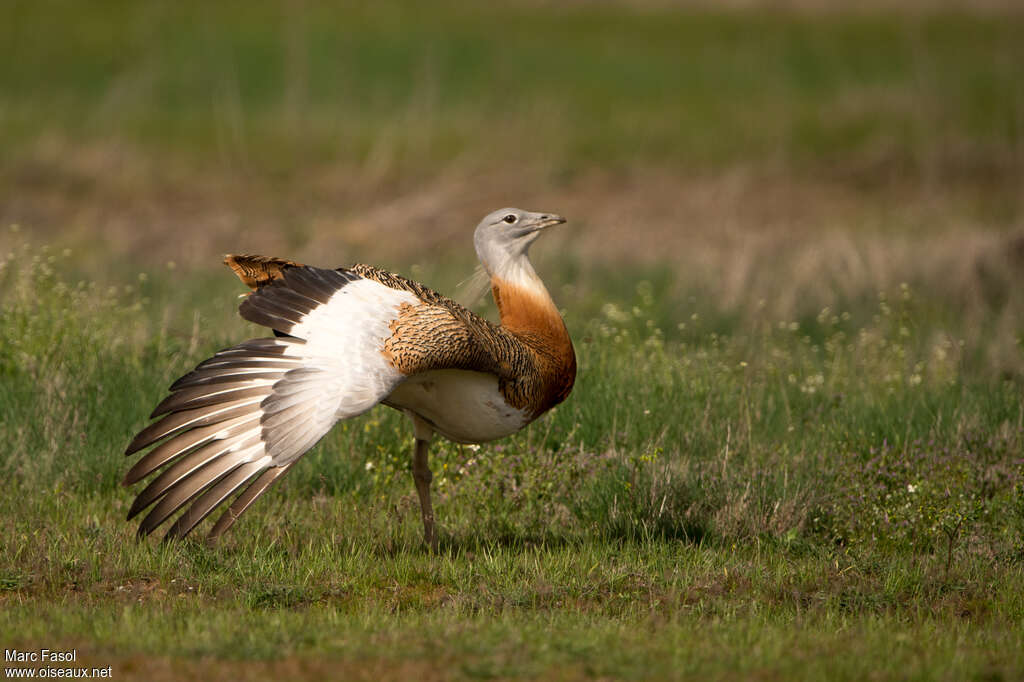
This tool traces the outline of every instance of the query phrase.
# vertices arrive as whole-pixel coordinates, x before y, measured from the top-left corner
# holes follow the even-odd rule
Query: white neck
[[[528,250],[533,239],[517,244],[511,249],[506,244],[497,244],[492,241],[483,239],[475,239],[475,246],[479,260],[492,279],[496,278],[511,283],[523,286],[538,285],[543,288],[541,281],[533,267],[528,255]]]
[[[531,262],[527,255],[524,253],[517,256],[508,256],[497,262],[482,262],[490,277],[492,285],[513,286],[525,292],[531,292],[543,300],[551,300],[550,295],[543,282],[533,267]]]

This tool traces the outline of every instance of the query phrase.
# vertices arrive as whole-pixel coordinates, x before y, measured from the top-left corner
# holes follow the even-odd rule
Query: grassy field
[[[474,10],[316,6],[298,1],[238,6],[167,3],[9,3],[0,10],[0,473],[0,644],[4,649],[76,648],[79,665],[113,666],[113,679],[879,679],[1008,680],[1024,678],[1024,42],[1024,17],[1015,13],[879,9],[861,12],[677,9],[616,3],[554,9],[528,3]],[[581,366],[571,399],[518,436],[476,448],[438,442],[431,452],[442,552],[426,553],[409,464],[412,433],[402,417],[383,408],[336,428],[218,544],[135,542],[122,451],[171,382],[215,350],[263,333],[234,316],[241,285],[217,265],[223,251],[265,251],[328,265],[369,259],[449,291],[472,270],[468,233],[481,214],[505,203],[566,213],[572,222],[535,246],[537,267],[564,310]]]
[[[395,413],[377,412],[336,429],[221,545],[136,543],[123,517],[130,496],[117,485],[126,465],[119,452],[170,381],[206,354],[240,336],[218,303],[202,305],[193,291],[149,297],[149,280],[124,289],[68,285],[58,274],[65,256],[27,247],[21,265],[5,262],[2,417],[5,442],[0,612],[5,647],[75,646],[98,665],[113,665],[119,676],[206,676],[209,665],[233,675],[475,677],[822,677],[1015,678],[1022,668],[1024,473],[1020,384],[970,371],[969,349],[930,325],[912,291],[897,291],[864,323],[838,310],[806,323],[770,321],[734,336],[711,332],[695,314],[675,342],[650,318],[654,285],[642,281],[635,295],[590,321],[571,317],[582,367],[576,395],[550,417],[518,436],[479,449],[442,443],[433,458],[443,552],[433,557],[420,547],[421,527],[408,471],[409,429]]]

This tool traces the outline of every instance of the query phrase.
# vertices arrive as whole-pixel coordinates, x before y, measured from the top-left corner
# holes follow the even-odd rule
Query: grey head
[[[514,208],[503,208],[488,214],[478,225],[474,234],[474,244],[479,258],[485,269],[491,274],[501,274],[509,268],[528,266],[527,253],[530,246],[545,228],[566,222],[566,218],[552,213],[532,212]]]

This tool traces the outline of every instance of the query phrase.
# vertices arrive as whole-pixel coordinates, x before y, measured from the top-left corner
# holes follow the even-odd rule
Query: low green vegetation
[[[1019,173],[1024,46],[1019,39],[1024,20],[1017,14],[885,12],[851,14],[713,10],[683,12],[613,3],[541,9],[530,3],[402,3],[337,5],[297,1],[252,3],[14,2],[0,9],[0,145],[11,168],[43,150],[44,157],[74,140],[74,147],[113,141],[191,160],[247,172],[266,172],[285,182],[290,172],[332,162],[378,177],[432,176],[447,163],[486,168],[539,163],[557,181],[592,167],[670,166],[703,171],[740,163],[837,174],[874,187],[909,177],[930,182],[984,178],[991,183],[1008,171]]]
[[[352,676],[419,674],[429,679],[492,677],[675,676],[814,678],[917,677],[927,678],[1012,677],[1022,669],[1024,474],[1021,385],[972,365],[957,328],[940,328],[910,288],[885,293],[871,310],[825,311],[805,322],[766,319],[727,336],[680,301],[677,329],[664,330],[649,316],[660,293],[649,281],[605,294],[609,302],[591,319],[570,318],[581,365],[576,393],[551,415],[515,437],[477,448],[439,442],[434,451],[436,506],[443,530],[440,556],[425,553],[408,460],[411,436],[403,417],[383,408],[337,428],[215,548],[194,540],[171,545],[133,541],[134,525],[122,519],[132,494],[118,485],[127,463],[120,453],[171,380],[210,353],[247,335],[229,312],[233,282],[200,300],[186,287],[176,293],[147,277],[118,287],[68,283],[60,272],[70,256],[25,244],[3,262],[0,341],[0,422],[6,450],[1,469],[7,492],[0,503],[0,622],[6,646],[77,646],[88,659],[130,675],[185,675],[205,656],[237,675],[253,660],[274,660],[282,674]]]

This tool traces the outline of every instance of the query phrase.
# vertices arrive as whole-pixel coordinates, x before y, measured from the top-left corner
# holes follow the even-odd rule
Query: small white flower
[[[908,493],[915,493],[917,489],[917,486],[908,483],[907,488]]]
[[[374,463],[371,461],[367,461],[365,464],[365,470],[368,471],[372,471],[375,467]]]

